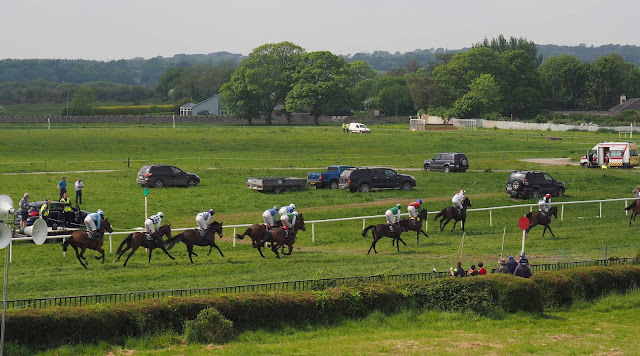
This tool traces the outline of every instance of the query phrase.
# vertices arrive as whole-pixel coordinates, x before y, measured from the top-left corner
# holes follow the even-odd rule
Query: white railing
[[[385,215],[372,215],[370,216],[363,216],[306,221],[305,224],[311,224],[311,230],[312,242],[315,242],[315,223],[325,223],[343,221],[358,220],[362,219],[363,230],[366,226],[366,219],[385,218]],[[616,198],[612,199],[595,200],[577,201],[570,201],[554,203],[552,205],[561,206],[560,219],[563,220],[564,214],[564,209],[565,205],[574,204],[580,204],[599,203],[599,218],[602,218],[602,203],[606,202],[623,201],[626,208],[628,201],[633,201],[633,198]],[[531,211],[538,206],[537,202],[532,204],[523,204],[504,206],[482,208],[468,209],[467,212],[489,211],[489,225],[493,226],[492,214],[493,210],[507,209],[529,207]],[[238,224],[234,225],[226,225],[222,228],[233,228],[233,247],[236,247],[236,240],[237,228],[248,227],[254,224]],[[127,235],[134,232],[138,232],[141,230],[134,230],[123,232],[114,232],[109,234],[109,251],[113,253],[113,246],[112,235]],[[47,236],[47,239],[65,239],[72,235],[58,235],[56,236]],[[17,238],[13,238],[11,242],[16,241],[32,240],[32,237],[21,237]],[[172,231],[182,231],[194,228],[179,228],[177,229],[172,229]],[[9,246],[10,258],[10,262],[12,257],[12,242]],[[427,219],[424,231],[428,231],[428,227],[429,223]],[[439,213],[439,211],[430,211],[429,214]],[[409,216],[406,213],[400,216]]]

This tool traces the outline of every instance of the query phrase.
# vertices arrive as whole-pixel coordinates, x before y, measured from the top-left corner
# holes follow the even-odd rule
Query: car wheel
[[[282,188],[280,187],[275,187],[273,191],[274,191],[275,194],[280,194],[282,192]]]
[[[163,181],[160,179],[158,179],[153,182],[153,187],[158,188],[162,188],[164,185]]]
[[[424,171],[431,171],[431,168],[429,164],[425,164],[424,167]]]
[[[338,182],[336,181],[332,181],[330,184],[330,189],[338,189]]]
[[[515,190],[519,190],[521,186],[521,182],[516,180],[512,182],[512,189]]]
[[[195,179],[189,179],[187,182],[187,187],[193,187],[197,186],[198,183],[197,183]]]
[[[558,188],[557,195],[559,197],[564,195],[565,191],[565,189],[563,188]]]
[[[460,161],[460,165],[463,166],[467,166],[468,164],[468,163],[467,159],[463,159]]]
[[[443,169],[444,172],[446,173],[450,172],[450,167],[447,165],[445,165]]]
[[[585,168],[588,168],[589,167],[589,163],[588,162],[584,162],[583,164],[582,162],[582,166]]]
[[[532,192],[532,197],[537,199],[538,198],[540,197],[540,193],[539,189],[534,189]]]
[[[406,182],[402,184],[401,189],[405,191],[410,191],[412,189],[412,185],[408,182]]]
[[[370,186],[367,184],[362,184],[359,189],[360,192],[369,192],[370,190]]]

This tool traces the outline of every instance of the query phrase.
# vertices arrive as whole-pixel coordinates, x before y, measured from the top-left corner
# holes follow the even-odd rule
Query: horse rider
[[[65,192],[60,199],[60,203],[61,202],[64,204],[63,213],[63,226],[68,227],[71,222],[73,219],[73,214],[71,205],[71,201],[66,192]]]
[[[277,217],[279,207],[276,204],[273,208],[265,210],[262,215],[264,222],[265,226],[265,230],[267,231],[274,226],[274,222],[276,215]]]
[[[97,236],[97,232],[100,228],[101,224],[101,221],[104,216],[104,212],[99,208],[95,213],[90,213],[85,217],[84,222],[87,229],[87,234],[90,239],[95,239]]]
[[[394,232],[394,226],[400,218],[400,214],[401,204],[395,204],[397,205],[389,209],[385,212],[385,216],[391,232]]]
[[[162,219],[163,218],[163,214],[162,212],[158,212],[158,213],[147,218],[144,223],[146,232],[148,233],[148,236],[152,236],[151,234],[155,232],[160,228]],[[156,243],[157,242],[162,244],[161,237],[155,239]]]
[[[280,216],[281,216],[288,213],[289,205],[284,205],[284,206],[280,208],[278,212]]]
[[[463,210],[464,206],[463,208],[464,194],[467,192],[464,190],[460,190],[460,192],[456,193],[452,198],[452,202],[459,213]]]
[[[208,211],[205,211],[197,214],[195,219],[197,224],[201,230],[200,232],[202,237],[206,236],[205,235],[204,232],[208,226],[211,218],[214,214],[215,213],[213,209],[209,209]]]
[[[285,237],[289,239],[290,233],[289,235],[289,230],[294,228],[295,224],[298,214],[291,206],[287,206],[287,213],[284,214],[280,216],[280,221],[281,219],[283,226],[284,231],[285,229]]]
[[[410,203],[407,209],[410,219],[414,220],[414,223],[417,222],[418,215],[421,213],[422,209],[422,199],[419,199],[415,202]]]
[[[634,193],[635,193],[635,200],[624,210],[632,210],[636,206],[638,198],[639,200],[640,198],[640,184],[639,186],[635,186],[637,187],[631,192]]]
[[[48,223],[49,219],[49,215],[51,203],[52,202],[48,199],[47,198],[45,204],[42,205],[40,209],[40,217]]]
[[[547,193],[544,197],[542,197],[538,203],[539,209],[539,210],[542,214],[548,218],[549,216],[549,211],[551,203],[551,194]]]

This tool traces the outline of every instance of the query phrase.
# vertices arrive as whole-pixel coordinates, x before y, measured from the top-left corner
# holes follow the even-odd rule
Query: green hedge
[[[343,318],[361,318],[376,310],[391,314],[401,308],[434,309],[453,311],[472,311],[486,315],[500,309],[507,312],[542,312],[545,307],[567,306],[577,299],[592,299],[611,292],[624,292],[640,284],[640,267],[636,266],[578,268],[554,272],[540,272],[530,279],[523,279],[509,275],[497,274],[467,278],[443,278],[431,281],[394,284],[361,284],[312,292],[279,292],[167,298],[147,300],[134,303],[39,309],[9,310],[7,317],[6,341],[33,347],[50,347],[64,344],[96,342],[101,340],[118,343],[127,337],[165,330],[183,332],[186,321],[195,319],[202,310],[212,307],[232,323],[236,331],[272,328],[288,325],[333,323]]]

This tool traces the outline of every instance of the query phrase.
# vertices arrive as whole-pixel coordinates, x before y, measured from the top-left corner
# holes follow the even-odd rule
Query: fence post
[[[366,226],[365,227],[366,222],[365,224],[365,220],[363,217],[363,230],[364,230]]]
[[[561,207],[561,221],[563,221],[564,210],[565,204],[562,204]]]
[[[312,223],[312,242],[315,242],[315,223]]]
[[[109,237],[110,253],[114,252],[112,250],[112,233],[109,233]]]
[[[425,227],[425,232],[428,232],[428,219],[429,218],[425,219],[426,226]]]
[[[627,200],[624,200],[624,206],[626,209],[627,205]],[[628,214],[628,210],[625,209],[625,216],[629,215]]]
[[[602,202],[599,202],[599,217],[602,218]]]
[[[492,225],[492,210],[489,210],[490,225],[491,227]]]
[[[533,210],[533,206],[530,206],[530,212],[534,211]]]
[[[233,247],[237,246],[236,245],[236,229],[234,226],[233,239]]]

